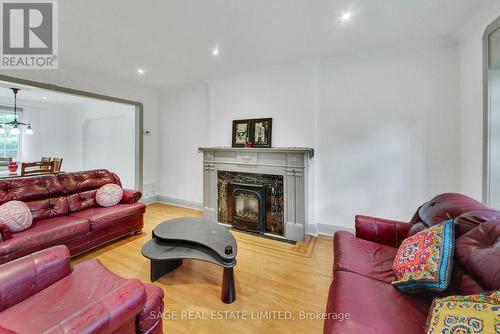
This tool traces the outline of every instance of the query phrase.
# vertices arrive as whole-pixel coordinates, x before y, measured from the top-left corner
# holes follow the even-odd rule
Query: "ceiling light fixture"
[[[30,135],[34,134],[30,124],[31,123],[26,123],[20,122],[18,121],[17,108],[17,94],[20,89],[18,88],[11,88],[14,94],[14,117],[12,121],[0,123],[0,134],[5,134],[6,132],[4,126],[12,127],[8,133],[12,135],[16,135],[20,134],[20,127],[25,126],[27,126],[27,129],[25,130],[25,134]]]
[[[220,52],[219,47],[216,46],[212,51],[212,55],[216,57],[220,55]]]
[[[141,75],[145,74],[145,70],[141,68],[138,68],[137,71],[137,73]]]
[[[340,21],[347,22],[352,18],[353,14],[350,12],[344,12],[341,16],[340,18],[342,20]]]
[[[48,98],[46,96],[42,96],[42,99],[45,100]]]

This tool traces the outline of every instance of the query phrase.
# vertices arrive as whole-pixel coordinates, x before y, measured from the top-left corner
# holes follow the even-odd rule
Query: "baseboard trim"
[[[324,235],[331,236],[336,233],[334,232],[340,231],[344,231],[349,232],[354,234],[356,230],[352,229],[338,226],[334,225],[324,224],[316,224],[317,232],[320,235]]]
[[[146,205],[153,204],[153,203],[157,203],[157,196],[155,195],[156,196],[152,196],[147,198],[143,198],[139,201]]]
[[[193,209],[201,211],[203,210],[203,203],[196,202],[179,199],[161,195],[156,195],[158,196],[150,197],[142,202],[146,204],[159,203],[172,205],[185,208]]]

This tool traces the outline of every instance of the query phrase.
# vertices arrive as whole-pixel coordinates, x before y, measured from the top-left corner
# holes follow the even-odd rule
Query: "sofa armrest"
[[[4,264],[0,265],[0,312],[20,302],[46,288],[71,273],[70,255],[67,247],[62,245],[46,249],[23,257]]]
[[[136,203],[141,199],[142,195],[143,194],[139,191],[130,189],[123,189],[123,196],[120,203],[123,204],[131,204]]]
[[[7,225],[0,223],[0,242],[7,240],[12,238],[12,233],[10,229]]]
[[[135,323],[136,316],[140,313],[146,301],[146,296],[143,284],[138,280],[129,280],[97,301],[88,305],[68,318],[63,320],[44,333],[48,334],[81,333],[113,333],[128,322]]]
[[[361,215],[357,215],[355,218],[356,237],[381,244],[398,248],[402,241],[406,238],[408,231],[412,225],[408,223],[404,222]]]

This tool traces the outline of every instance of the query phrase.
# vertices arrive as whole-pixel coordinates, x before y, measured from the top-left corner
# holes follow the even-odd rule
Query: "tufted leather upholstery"
[[[467,272],[471,273],[484,288],[486,290],[500,289],[500,221],[490,221],[482,224],[458,238],[456,242],[456,257],[459,263]]]
[[[71,269],[69,250],[64,246],[56,246],[7,263],[0,266],[0,333],[121,333],[162,333],[161,327],[162,323],[160,318],[150,319],[149,312],[163,312],[163,292],[160,288],[134,280],[124,279],[110,272],[96,260],[85,261]]]
[[[352,318],[348,321],[325,320],[324,333],[375,333],[379,334],[414,333],[422,333],[434,294],[419,294],[412,296],[401,292],[389,284],[393,280],[392,265],[398,246],[405,238],[421,230],[450,219],[455,219],[456,227],[455,258],[450,287],[442,295],[461,294],[476,294],[500,288],[500,212],[464,195],[451,193],[446,193],[437,196],[420,206],[409,223],[365,216],[355,216],[356,236],[346,232],[336,232],[334,239],[334,278],[330,289],[327,306],[327,313],[350,313]],[[399,314],[395,319],[394,314]]]
[[[120,204],[105,211],[96,204],[95,195],[98,188],[105,184],[112,183],[122,185],[117,175],[105,170],[93,170],[80,172],[13,178],[0,180],[0,205],[13,199],[24,201],[30,209],[33,216],[34,223],[31,228],[11,235],[0,226],[0,264],[38,250],[62,243],[68,246],[72,256],[121,236],[142,230],[145,206],[139,202],[142,193],[134,190],[124,190],[124,196]],[[97,219],[92,213],[99,212]]]

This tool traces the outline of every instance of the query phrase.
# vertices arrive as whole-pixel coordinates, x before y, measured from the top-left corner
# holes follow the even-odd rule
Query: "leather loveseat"
[[[72,256],[76,255],[112,240],[131,233],[137,233],[142,230],[145,205],[137,202],[141,197],[141,193],[137,191],[124,189],[124,196],[119,204],[108,208],[100,207],[95,200],[96,191],[104,184],[113,183],[121,185],[120,179],[115,174],[105,170],[95,170],[90,171],[55,174],[46,174],[37,176],[0,179],[0,205],[11,200],[17,200],[25,202],[31,210],[33,217],[33,223],[31,227],[21,232],[11,234],[9,229],[0,223],[0,264],[55,245],[63,244],[67,246]]]
[[[425,332],[426,322],[432,300],[438,294],[434,293],[409,294],[401,292],[389,283],[394,280],[392,266],[398,247],[405,238],[426,228],[450,219],[455,219],[456,229],[455,254],[451,286],[438,296],[475,294],[500,289],[500,212],[487,207],[481,203],[463,195],[448,193],[437,196],[419,208],[409,223],[357,215],[355,220],[356,236],[347,232],[337,232],[334,237],[334,257],[333,280],[330,288],[326,310],[327,314],[324,326],[324,333],[359,334],[421,334]]]
[[[79,334],[83,333],[104,334],[132,334],[139,333],[158,334],[162,333],[163,290],[153,285],[141,283],[139,280],[122,278],[110,272],[95,259],[84,262],[71,268],[69,250],[64,246],[55,246],[0,265],[0,334]]]

